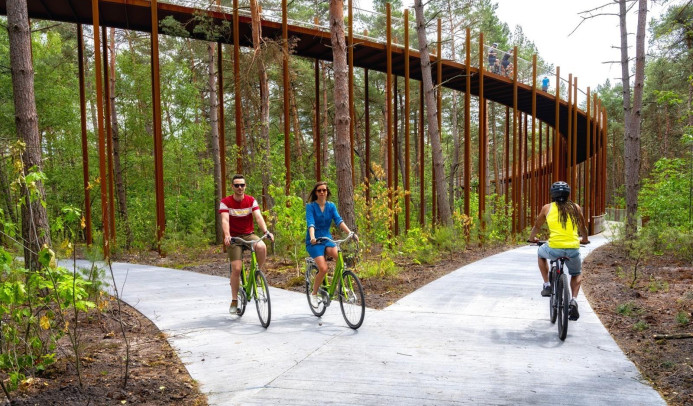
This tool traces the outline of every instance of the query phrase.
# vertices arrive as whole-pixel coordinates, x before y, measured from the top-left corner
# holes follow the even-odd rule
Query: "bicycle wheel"
[[[255,302],[259,318],[262,326],[266,328],[269,326],[271,318],[271,304],[268,284],[267,284],[265,276],[261,270],[257,269],[255,272]]]
[[[244,287],[241,285],[238,292],[237,299],[238,302],[237,307],[238,310],[237,313],[240,318],[244,313],[246,309],[247,299],[247,295],[246,295]]]
[[[551,286],[550,307],[550,319],[551,323],[555,323],[557,318],[557,302],[556,297],[557,299],[556,290],[557,292],[556,285],[556,271],[553,266],[550,271],[549,276]]]
[[[317,307],[314,307],[311,302],[310,297],[312,291],[312,287],[314,283],[318,270],[316,266],[310,266],[306,271],[306,280],[305,284],[306,288],[306,293],[309,306],[312,312],[315,316],[320,317],[325,313],[326,309],[325,303],[321,299],[319,302]]]
[[[342,313],[347,324],[353,329],[358,329],[361,325],[364,319],[365,313],[365,298],[361,282],[358,278],[352,271],[347,270],[343,272],[339,285],[339,300]]]
[[[245,289],[246,282],[245,271],[246,270],[242,269],[240,275],[239,287],[237,297],[238,305],[237,303],[238,312],[238,316],[241,317],[245,312],[248,299]]]
[[[557,298],[558,322],[558,335],[561,340],[565,340],[567,335],[569,310],[570,294],[568,286],[568,278],[566,274],[561,274],[558,281]]]

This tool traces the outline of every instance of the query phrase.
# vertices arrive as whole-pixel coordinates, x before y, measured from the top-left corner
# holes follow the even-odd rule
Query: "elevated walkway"
[[[545,405],[666,405],[665,401],[641,376],[604,328],[583,295],[579,294],[580,321],[570,323],[566,341],[559,341],[555,326],[548,321],[548,299],[540,296],[540,277],[536,265],[536,247],[527,246],[498,254],[466,266],[419,289],[384,310],[368,309],[363,326],[356,332],[347,327],[335,302],[320,320],[310,313],[304,294],[271,288],[272,322],[268,329],[260,327],[252,302],[241,319],[228,315],[229,295],[228,279],[184,271],[119,263],[112,265],[124,300],[149,317],[169,337],[169,341],[213,405],[266,404],[453,405],[461,404],[488,405],[532,404]],[[592,245],[583,248],[583,256],[608,241],[601,235],[591,237]]]

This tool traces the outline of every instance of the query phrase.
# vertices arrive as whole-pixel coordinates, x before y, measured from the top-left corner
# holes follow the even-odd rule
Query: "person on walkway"
[[[498,62],[497,53],[497,49],[496,49],[498,45],[497,43],[493,43],[489,50],[488,55],[488,70],[493,72],[494,73],[498,73],[496,69],[497,69],[497,60]]]
[[[331,195],[329,188],[326,182],[322,181],[316,183],[309,196],[309,202],[306,206],[306,214],[307,230],[305,242],[308,254],[315,260],[318,270],[310,298],[311,303],[314,307],[318,307],[318,289],[322,282],[327,272],[326,254],[335,259],[338,254],[337,249],[335,244],[331,242],[325,242],[317,243],[316,239],[320,237],[328,237],[332,239],[330,229],[332,222],[347,234],[351,234],[350,230],[339,214],[336,205],[328,200]],[[355,240],[358,241],[358,237],[354,235]]]
[[[232,237],[239,237],[245,240],[256,240],[261,239],[254,232],[254,218],[263,234],[267,233],[271,240],[274,241],[274,236],[268,230],[257,201],[251,196],[245,194],[246,186],[246,181],[243,175],[237,174],[232,178],[233,195],[223,198],[220,203],[219,209],[224,237],[224,244],[228,247],[227,250],[231,265],[230,281],[232,300],[229,309],[229,314],[236,315],[238,311],[238,304],[237,299],[242,267],[242,244],[231,242]],[[261,241],[256,244],[255,249],[259,268],[264,266],[267,251],[265,243]]]
[[[560,257],[566,257],[570,259],[566,262],[571,277],[571,288],[572,296],[569,307],[569,320],[575,320],[579,318],[578,306],[576,301],[581,283],[581,261],[579,249],[581,244],[589,244],[585,220],[580,207],[569,199],[570,193],[570,186],[565,182],[559,181],[552,184],[550,188],[550,194],[553,202],[543,206],[537,217],[529,238],[529,242],[538,242],[536,237],[545,221],[549,229],[550,236],[547,244],[541,245],[538,249],[538,265],[544,282],[541,295],[547,297],[551,295],[550,285],[548,276],[549,266],[547,259],[555,260]]]
[[[513,50],[508,51],[510,52],[505,53],[502,59],[501,64],[502,70],[502,74],[506,76],[507,77],[511,77],[508,73],[508,65],[512,63],[511,59],[513,56]]]
[[[542,81],[542,91],[547,92],[549,87],[549,81],[548,77],[545,76]]]

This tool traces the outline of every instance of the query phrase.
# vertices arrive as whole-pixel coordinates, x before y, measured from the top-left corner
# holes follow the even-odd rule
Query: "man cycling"
[[[238,311],[237,297],[240,281],[240,273],[242,269],[242,244],[231,243],[231,237],[239,237],[245,240],[256,240],[260,238],[254,234],[253,217],[264,234],[267,233],[273,242],[275,237],[267,231],[267,227],[257,201],[251,196],[245,194],[246,182],[244,176],[237,174],[232,178],[233,195],[223,198],[220,203],[219,211],[221,215],[222,228],[224,233],[224,243],[228,248],[228,253],[231,264],[231,273],[230,280],[232,299],[229,310],[229,314],[236,315]],[[266,245],[261,241],[256,244],[255,249],[257,257],[258,265],[262,270],[266,257]]]
[[[581,283],[581,261],[579,249],[580,245],[589,243],[585,221],[580,206],[570,200],[570,186],[565,182],[559,181],[552,184],[550,188],[550,194],[553,202],[543,206],[537,217],[529,238],[529,242],[537,242],[536,235],[546,221],[550,234],[548,243],[540,246],[538,250],[538,265],[544,282],[541,295],[547,297],[551,295],[550,285],[548,276],[549,268],[547,259],[555,260],[560,257],[566,257],[570,259],[565,262],[571,276],[571,288],[572,296],[569,306],[569,320],[575,320],[579,318],[578,306],[576,301]],[[582,237],[578,239],[578,233]]]

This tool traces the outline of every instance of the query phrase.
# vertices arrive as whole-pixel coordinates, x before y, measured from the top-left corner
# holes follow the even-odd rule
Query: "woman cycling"
[[[307,224],[306,243],[306,249],[309,255],[315,260],[318,270],[310,298],[312,306],[318,306],[318,289],[322,282],[327,272],[327,263],[325,257],[325,253],[331,257],[336,258],[338,254],[335,244],[331,242],[325,242],[317,243],[316,239],[322,237],[328,237],[332,239],[330,228],[333,221],[344,233],[351,234],[350,230],[340,216],[334,203],[328,201],[331,193],[326,182],[318,182],[311,191],[309,197],[309,202],[306,206],[306,220]],[[358,241],[358,239],[354,234],[354,238]]]
[[[538,250],[538,264],[544,282],[541,295],[547,297],[551,295],[550,286],[548,275],[549,268],[547,259],[555,260],[560,257],[566,257],[570,259],[566,262],[571,278],[570,282],[572,295],[569,307],[569,320],[575,320],[579,318],[578,306],[576,300],[579,292],[581,281],[581,261],[579,249],[580,245],[589,243],[585,221],[580,206],[570,200],[570,186],[565,182],[559,181],[552,184],[550,188],[550,194],[553,202],[543,206],[537,217],[529,238],[529,242],[537,242],[536,235],[546,221],[550,233],[548,244],[541,245]],[[577,238],[579,232],[581,239]]]

